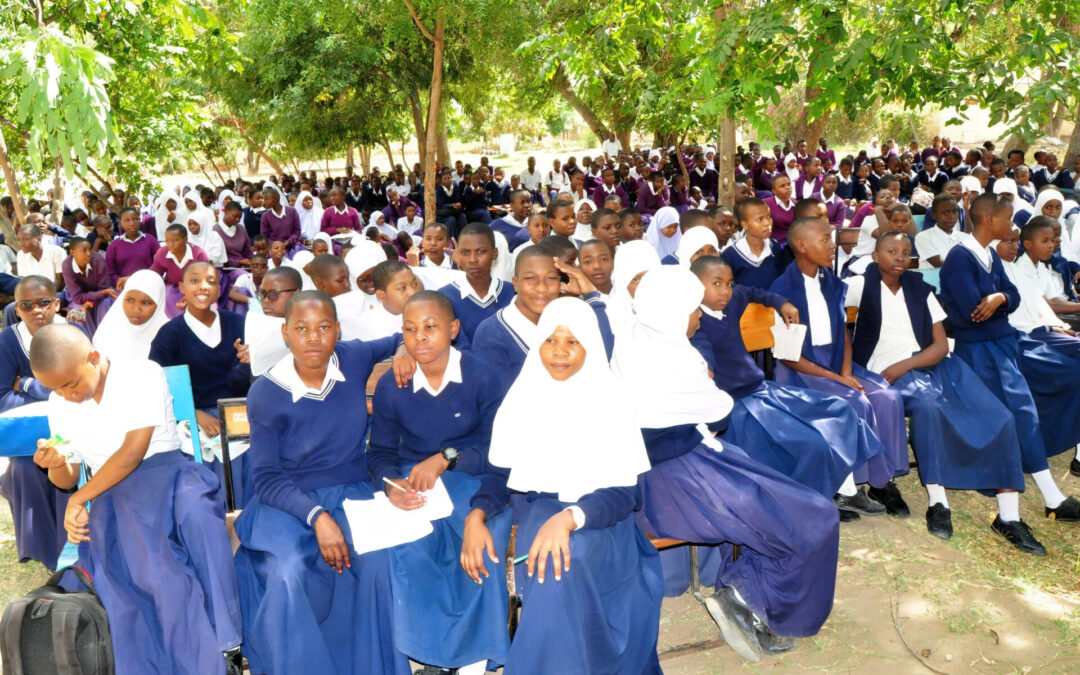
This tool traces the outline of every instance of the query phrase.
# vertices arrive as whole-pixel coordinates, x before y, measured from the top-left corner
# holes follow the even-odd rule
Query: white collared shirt
[[[929,261],[931,257],[938,256],[943,263],[948,252],[952,247],[962,242],[966,235],[954,226],[952,232],[947,232],[936,225],[918,233],[915,238],[915,245],[919,255],[919,269],[935,269]]]
[[[471,296],[481,305],[485,305],[496,298],[502,287],[502,281],[493,277],[489,285],[488,290],[484,297],[480,297],[466,278],[457,284],[461,295],[461,299],[464,300]]]
[[[32,337],[26,324],[21,321],[15,325],[15,331],[21,347],[28,357]],[[63,324],[68,322],[58,314],[54,314],[52,324]]]
[[[62,248],[43,241],[41,259],[37,259],[32,254],[19,251],[16,257],[16,263],[19,276],[24,277],[32,275],[40,275],[52,280],[62,273],[62,265],[66,256]]]
[[[867,363],[867,368],[873,372],[880,373],[893,364],[906,359],[923,350],[915,335],[902,287],[895,295],[882,280],[880,305],[881,323],[877,344]],[[848,285],[845,305],[858,308],[865,286],[865,277],[856,276],[845,280]],[[946,319],[946,313],[932,293],[927,295],[927,303],[932,323],[938,323]]]
[[[959,244],[969,250],[974,254],[981,265],[988,271],[992,268],[992,255],[989,247],[984,247],[970,234],[966,234]]]
[[[737,252],[741,254],[744,258],[758,266],[765,259],[772,254],[772,248],[768,240],[765,240],[761,255],[755,255],[751,250],[748,241],[745,236],[734,243]]]
[[[347,380],[339,368],[336,354],[331,356],[321,387],[317,389],[310,388],[302,380],[295,367],[295,361],[291,352],[268,371],[267,375],[280,386],[290,392],[292,399],[294,403],[305,397],[323,400],[332,387],[334,382],[342,382]]]
[[[517,306],[515,297],[514,301],[500,311],[501,316],[506,323],[521,339],[525,341],[524,350],[527,351],[537,344],[539,338],[538,333],[538,325],[532,322],[522,314]]]
[[[117,237],[112,241],[120,242],[124,242],[130,244],[136,243],[146,236],[143,232],[139,231],[134,239],[128,239],[126,235]]]
[[[191,316],[186,310],[183,314],[185,323],[191,331],[198,339],[210,348],[215,348],[221,343],[221,324],[220,317],[216,308],[210,308],[214,315],[214,321],[208,326]]]
[[[1039,328],[1048,327],[1069,327],[1059,319],[1047,300],[1051,292],[1051,270],[1043,263],[1034,263],[1027,254],[1023,254],[1013,263],[1002,262],[1008,278],[1015,284],[1020,294],[1021,300],[1019,307],[1008,316],[1009,323],[1018,330],[1027,333]]]
[[[813,346],[831,345],[832,341],[832,330],[830,318],[830,311],[821,289],[819,275],[809,276],[802,274],[804,282],[807,300],[807,310],[809,315],[807,322],[810,329]]]
[[[450,383],[462,383],[461,354],[456,348],[451,347],[448,362],[441,382],[438,388],[433,388],[421,368],[417,367],[412,380],[412,391],[415,393],[423,389],[434,397],[440,395]]]
[[[177,267],[183,269],[187,263],[193,260],[193,253],[190,243],[186,247],[184,256],[182,260],[177,260],[176,256],[170,251],[166,252],[166,258],[173,260]]]

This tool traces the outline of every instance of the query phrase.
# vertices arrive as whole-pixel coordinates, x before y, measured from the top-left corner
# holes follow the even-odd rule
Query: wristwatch
[[[459,456],[459,452],[456,448],[449,447],[441,450],[441,455],[448,462],[447,470],[453,470],[457,462]]]

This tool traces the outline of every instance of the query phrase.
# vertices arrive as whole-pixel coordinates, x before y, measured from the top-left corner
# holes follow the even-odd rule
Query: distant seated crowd
[[[733,209],[721,204],[721,167],[713,146],[626,150],[611,136],[598,154],[510,172],[487,161],[436,168],[434,218],[425,218],[422,169],[319,178],[313,173],[209,186],[183,184],[145,201],[122,192],[84,193],[81,209],[45,199],[16,228],[19,252],[0,246],[0,292],[12,295],[0,334],[0,413],[45,400],[52,438],[40,440],[34,457],[12,458],[0,486],[12,509],[19,558],[55,568],[65,541],[74,542],[108,614],[118,672],[239,673],[242,654],[253,673],[408,673],[411,659],[429,673],[660,673],[656,648],[662,597],[682,594],[688,584],[686,548],[657,551],[650,538],[699,543],[701,579],[716,590],[704,602],[727,644],[750,662],[791,650],[822,627],[832,608],[841,522],[911,512],[894,479],[916,468],[928,496],[927,531],[946,540],[954,533],[946,489],[981,491],[997,499],[990,530],[1021,553],[1047,554],[1018,505],[1030,475],[1050,526],[1080,521],[1080,501],[1061,490],[1047,462],[1080,442],[1080,303],[1075,292],[1080,275],[1080,157],[1065,171],[1052,153],[995,155],[993,143],[963,152],[944,137],[902,151],[890,140],[839,160],[824,138],[812,154],[805,140],[763,156],[757,142],[733,156]],[[232,553],[224,524],[227,499],[221,455],[196,465],[179,433],[162,367],[189,369],[198,434],[209,447],[222,431],[218,400],[245,397],[251,443],[230,462],[239,549]],[[746,349],[740,320],[759,309],[774,317],[777,359]],[[508,630],[508,569],[521,605],[515,633]],[[407,535],[419,519],[449,503],[424,531]]]

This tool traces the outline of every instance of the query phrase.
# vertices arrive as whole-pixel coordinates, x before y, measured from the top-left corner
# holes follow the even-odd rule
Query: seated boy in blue
[[[768,205],[756,198],[747,198],[735,204],[734,213],[737,225],[745,232],[745,236],[723,251],[722,256],[731,268],[736,284],[763,289],[768,289],[784,269],[781,259],[781,245],[771,238],[772,230],[772,217]]]
[[[235,556],[244,621],[244,652],[254,673],[409,674],[408,660],[394,646],[389,557],[385,549],[352,556],[352,539],[343,508],[345,499],[371,500],[375,493],[364,457],[364,437],[359,431],[366,428],[365,386],[375,364],[390,357],[401,339],[397,336],[366,342],[338,342],[340,331],[334,301],[319,291],[303,291],[288,300],[283,335],[291,353],[252,385],[247,401],[252,447],[250,468],[255,492],[234,525],[241,545]],[[343,430],[345,420],[351,425],[351,433]]]
[[[689,267],[705,287],[699,331],[691,339],[691,343],[704,357],[716,387],[735,399],[731,417],[722,438],[745,449],[752,458],[831,498],[855,468],[863,465],[872,456],[884,452],[880,442],[845,400],[809,389],[783,385],[765,379],[764,374],[747,351],[741,335],[740,322],[749,302],[763,304],[779,311],[788,325],[799,322],[799,311],[782,297],[760,289],[734,284],[730,267],[722,258],[706,256],[697,260]]]
[[[908,473],[909,465],[902,397],[881,377],[852,362],[851,345],[847,331],[844,304],[846,285],[830,271],[836,247],[833,238],[833,228],[819,218],[802,218],[794,222],[788,234],[788,245],[796,259],[771,286],[770,291],[788,299],[799,311],[800,318],[808,326],[799,361],[781,361],[777,366],[775,379],[778,383],[814,389],[844,398],[868,425],[885,448],[885,452],[874,457],[840,488],[835,500],[840,510],[869,516],[880,515],[887,510],[898,517],[907,517],[910,512],[892,478]],[[871,483],[870,497],[881,504],[874,504],[861,489],[856,489],[856,483]]]
[[[389,549],[394,603],[394,641],[397,649],[415,661],[443,668],[456,669],[463,675],[483,673],[487,662],[504,663],[509,646],[506,618],[508,612],[504,567],[493,563],[487,564],[488,582],[478,586],[458,568],[466,515],[485,471],[493,419],[504,394],[500,379],[487,363],[467,352],[463,354],[450,344],[460,327],[449,300],[439,292],[421,291],[405,304],[402,329],[405,348],[418,364],[409,386],[398,388],[393,371],[384,374],[375,389],[371,440],[366,459],[377,486],[382,486],[392,504],[407,511],[424,505],[423,495],[441,479],[455,506],[452,515],[432,523],[436,530],[424,538]],[[509,513],[489,521],[499,559],[504,555],[510,532]]]
[[[513,302],[481,322],[476,331],[472,346],[472,351],[497,369],[507,387],[516,378],[532,345],[536,343],[536,326],[543,309],[563,292],[578,296],[592,307],[597,316],[606,347],[610,351],[614,342],[604,303],[600,298],[600,294],[581,270],[557,260],[544,246],[534,245],[523,249],[517,257],[512,281],[516,294]],[[559,274],[567,275],[569,281],[563,284]]]
[[[147,360],[110,361],[95,351],[86,335],[73,326],[45,326],[35,336],[30,349],[30,363],[40,383],[54,392],[49,401],[49,428],[69,443],[58,448],[42,438],[33,461],[48,471],[49,479],[63,490],[77,486],[80,463],[85,463],[93,476],[71,496],[63,521],[70,541],[79,545],[79,553],[108,615],[117,675],[139,675],[158,672],[224,674],[230,660],[230,672],[237,673],[241,627],[236,578],[221,504],[215,499],[219,483],[211,471],[182,455],[167,380],[161,366]]]
[[[902,231],[890,231],[878,237],[873,259],[864,276],[848,279],[847,306],[859,308],[853,339],[853,361],[886,379],[902,396],[910,424],[911,444],[918,462],[919,477],[928,492],[927,528],[931,534],[948,540],[954,531],[944,488],[998,490],[999,512],[1016,509],[1017,493],[1025,487],[1015,426],[1011,416],[962,359],[950,357],[943,321],[946,315],[933,294],[933,289],[919,274],[907,272],[912,252],[908,236]]]
[[[218,399],[245,396],[250,382],[250,367],[239,360],[244,332],[244,316],[225,310],[218,310],[216,306],[221,288],[218,272],[209,262],[193,262],[184,269],[180,290],[186,303],[185,311],[161,327],[151,344],[149,358],[164,367],[186,365],[189,369],[198,426],[207,437],[212,438],[219,435],[221,428],[217,415]],[[246,454],[231,459],[232,476],[240,478],[234,484],[236,506],[242,508],[251,493],[250,477],[246,469]],[[223,481],[223,469],[216,458],[212,464],[219,478]],[[221,498],[224,504],[224,487]]]
[[[67,537],[64,528],[64,514],[70,491],[62,490],[49,481],[47,474],[28,457],[12,457],[0,481],[0,496],[7,500],[11,509],[18,561],[38,560],[49,569],[54,569]],[[14,308],[21,321],[4,329],[0,334],[0,378],[5,390],[0,397],[0,412],[48,399],[50,391],[33,377],[29,357],[32,337],[44,326],[65,321],[56,314],[60,305],[53,280],[42,276],[28,275],[18,282],[14,290]]]
[[[468,223],[457,239],[455,251],[458,268],[465,272],[465,279],[455,281],[437,290],[451,301],[455,316],[460,323],[461,331],[471,342],[480,323],[511,303],[514,296],[513,286],[491,276],[492,265],[498,257],[493,227],[480,223]],[[523,194],[525,199],[530,198],[526,191],[522,190],[517,193]]]
[[[489,455],[490,465],[466,519],[460,564],[475,582],[490,585],[503,568],[489,572],[491,562],[499,562],[496,540],[486,524],[504,512],[513,491],[513,519],[518,522],[517,551],[527,559],[515,567],[517,589],[523,600],[521,620],[506,659],[506,672],[519,674],[576,673],[660,673],[656,650],[663,582],[657,551],[635,524],[632,513],[640,506],[636,481],[649,466],[641,436],[620,386],[610,369],[596,314],[580,300],[564,297],[547,304],[535,330],[540,336],[495,417]],[[576,411],[588,410],[593,417],[571,414],[550,425],[535,415],[538,401]]]
[[[949,251],[941,272],[942,299],[955,339],[954,354],[966,362],[990,390],[1013,414],[1020,446],[1022,470],[1031,475],[1043,497],[1046,516],[1069,522],[1080,520],[1080,500],[1062,495],[1049,470],[1047,461],[1048,451],[1040,431],[1040,419],[1029,387],[1020,370],[1020,351],[1017,332],[1008,322],[1008,314],[1017,309],[1021,300],[1017,289],[1007,277],[1000,259],[989,245],[994,239],[1003,239],[1011,230],[1012,204],[998,201],[995,195],[981,195],[972,202],[969,213],[973,230],[971,236]],[[1034,537],[1028,525],[1021,520],[1017,508],[999,514],[990,527],[1023,552],[1045,555],[1045,549]]]
[[[530,237],[527,227],[529,216],[532,212],[532,197],[529,191],[524,189],[511,191],[509,199],[510,211],[504,216],[493,221],[490,225],[493,231],[501,232],[506,238],[511,251],[528,242]]]

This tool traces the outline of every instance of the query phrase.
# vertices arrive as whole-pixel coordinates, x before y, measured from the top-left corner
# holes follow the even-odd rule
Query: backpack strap
[[[78,621],[80,613],[79,609],[71,607],[54,607],[52,613],[52,638],[55,662],[58,672],[73,675],[83,675],[83,671],[76,649]]]
[[[0,642],[0,657],[2,661],[4,671],[13,675],[24,675],[21,652],[20,637],[24,617],[27,606],[33,602],[32,600],[20,599],[11,603],[4,611],[2,621],[4,628],[3,638]]]

